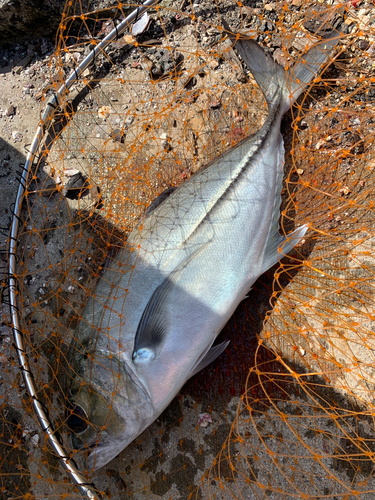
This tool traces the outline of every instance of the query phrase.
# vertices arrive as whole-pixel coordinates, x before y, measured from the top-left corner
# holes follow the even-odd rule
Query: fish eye
[[[76,404],[68,404],[66,411],[66,422],[69,428],[76,433],[80,433],[87,429],[88,425],[88,420],[87,415],[84,409],[80,405]]]

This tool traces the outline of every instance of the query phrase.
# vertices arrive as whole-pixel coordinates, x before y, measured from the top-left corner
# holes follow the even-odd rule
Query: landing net
[[[375,14],[372,2],[232,1],[163,1],[121,26],[138,4],[116,3],[107,8],[67,1],[49,66],[51,83],[42,100],[41,109],[46,109],[28,171],[23,173],[23,202],[13,221],[18,228],[9,241],[13,266],[7,290],[17,302],[9,319],[20,342],[14,350],[10,336],[1,339],[0,492],[7,499],[81,498],[85,495],[138,499],[372,499],[375,492],[374,323],[374,188]],[[85,469],[84,455],[72,447],[67,386],[79,379],[69,347],[84,307],[106,269],[116,266],[116,257],[154,199],[168,188],[177,187],[203,166],[248,135],[257,131],[267,116],[267,107],[257,85],[221,28],[224,19],[234,32],[249,33],[286,68],[302,58],[305,51],[318,41],[317,30],[341,27],[341,37],[334,56],[285,117],[282,129],[286,148],[281,231],[287,233],[301,224],[310,224],[304,240],[279,264],[261,276],[220,335],[219,341],[231,340],[227,350],[212,364],[193,377],[158,419],[107,466],[94,472]],[[24,381],[17,356],[27,357],[29,373]],[[32,401],[28,394],[27,377],[33,375],[36,392]],[[33,402],[49,417],[43,424],[37,418]],[[105,49],[99,45],[114,30],[115,36]],[[57,94],[71,74],[71,87]],[[92,59],[84,69],[80,65],[88,56]],[[74,486],[74,481],[96,486]]]

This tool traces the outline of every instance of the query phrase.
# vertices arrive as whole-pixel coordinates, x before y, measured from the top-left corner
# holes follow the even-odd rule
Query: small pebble
[[[125,139],[125,135],[123,131],[119,129],[115,128],[117,129],[112,130],[110,134],[110,137],[116,142],[124,143]]]
[[[212,109],[216,109],[220,107],[221,103],[220,101],[216,100],[210,102],[209,107]]]
[[[116,487],[121,491],[127,491],[127,487],[125,482],[124,481],[121,477],[118,477],[115,482]]]
[[[12,137],[15,143],[17,142],[21,142],[23,138],[23,135],[18,131],[13,131],[12,133]]]
[[[198,417],[198,425],[201,427],[207,427],[210,422],[212,425],[212,419],[210,414],[208,413],[200,413]]]
[[[147,12],[137,21],[137,22],[133,24],[132,29],[132,34],[135,36],[140,34],[144,32],[145,31],[150,20],[150,18]]]
[[[108,106],[101,106],[103,107],[99,108],[98,113],[99,118],[101,118],[105,119],[109,116],[111,112],[111,108]]]
[[[75,175],[80,173],[81,172],[77,169],[67,169],[65,170],[64,171],[64,175],[68,177],[71,177]]]
[[[215,69],[219,66],[219,62],[215,59],[211,59],[208,64],[208,65],[211,69]]]
[[[5,111],[3,114],[3,116],[7,116],[8,117],[14,115],[16,111],[15,107],[12,105],[10,105]]]
[[[320,150],[318,149],[322,149],[320,148],[327,143],[326,139],[323,139],[323,138],[319,140],[315,146],[315,149]]]
[[[264,5],[264,9],[270,12],[276,10],[276,3],[269,3]]]
[[[236,77],[239,82],[243,83],[247,83],[248,78],[247,77],[242,71],[237,71],[236,73]]]
[[[43,197],[49,197],[57,191],[56,186],[56,182],[51,179],[50,179],[46,181],[46,182],[43,189],[42,194]]]
[[[367,50],[370,46],[370,42],[367,40],[360,40],[358,43],[359,48],[362,50]]]
[[[38,446],[39,440],[39,436],[40,435],[36,434],[30,438],[31,443],[35,446]]]
[[[345,186],[343,188],[339,189],[339,192],[344,195],[348,195],[351,191],[349,187]]]

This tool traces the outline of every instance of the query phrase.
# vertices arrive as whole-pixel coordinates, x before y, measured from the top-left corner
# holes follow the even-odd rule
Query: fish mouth
[[[103,445],[99,442],[98,441],[97,437],[96,439],[90,442],[87,446],[88,449],[90,449],[90,452],[91,454],[94,448],[96,449],[101,447]]]

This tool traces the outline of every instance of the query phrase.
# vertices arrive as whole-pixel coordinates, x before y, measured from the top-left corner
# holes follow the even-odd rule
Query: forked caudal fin
[[[223,20],[223,25],[230,39],[235,42],[235,47],[243,59],[263,93],[268,105],[271,104],[278,90],[282,88],[282,101],[281,108],[282,114],[286,112],[293,103],[301,94],[305,88],[318,74],[324,64],[328,60],[332,53],[340,38],[340,32],[334,29],[320,33],[321,40],[309,49],[294,66],[286,70],[273,59],[271,55],[266,53],[260,45],[252,39],[243,35],[234,35],[227,24]]]

